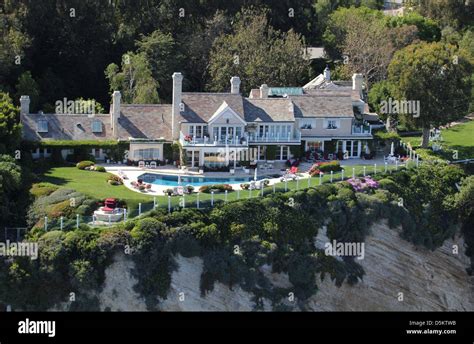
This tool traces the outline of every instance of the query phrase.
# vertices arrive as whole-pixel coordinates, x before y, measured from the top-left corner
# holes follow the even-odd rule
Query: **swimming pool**
[[[183,185],[181,186],[189,185],[198,186],[214,184],[236,184],[245,183],[253,180],[253,176],[245,177],[209,177],[187,176],[180,176],[181,184],[178,184],[178,175],[165,175],[153,173],[146,173],[140,176],[136,179],[142,179],[146,183],[165,186],[174,186]],[[258,176],[256,180],[260,180],[268,178],[268,176]]]

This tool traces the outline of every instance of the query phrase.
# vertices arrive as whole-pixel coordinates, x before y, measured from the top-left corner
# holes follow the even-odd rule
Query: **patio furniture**
[[[144,167],[145,169],[145,162],[143,161],[139,161],[138,163],[138,167],[143,169]]]
[[[249,174],[250,173],[250,169],[244,167],[243,169],[244,173]]]
[[[151,161],[153,162],[150,162],[150,168],[155,169],[157,168],[157,163],[155,161]]]
[[[230,174],[233,175],[235,174],[235,170],[234,169],[230,169]]]
[[[173,188],[173,194],[175,195],[182,196],[184,193],[184,187],[182,186],[178,186]]]
[[[203,169],[199,169],[199,174],[203,174],[204,172],[204,170]]]

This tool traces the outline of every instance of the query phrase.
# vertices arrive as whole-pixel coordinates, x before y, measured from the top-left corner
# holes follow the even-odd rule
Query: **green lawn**
[[[143,194],[130,190],[124,186],[111,186],[106,181],[109,174],[105,173],[95,172],[80,170],[75,167],[56,167],[51,169],[41,177],[41,181],[51,183],[63,187],[75,190],[91,197],[99,199],[110,197],[122,199],[127,202],[130,216],[137,215],[138,204],[142,202],[142,211],[152,210],[153,204],[153,196]],[[184,201],[182,197],[171,197],[169,200],[172,207],[181,206],[184,204],[188,207],[196,207],[197,203],[197,197],[199,197],[200,207],[209,207],[213,198],[214,203],[225,201],[225,194],[216,194],[213,196],[209,194],[200,193],[199,196],[195,193],[190,195],[185,195]],[[279,183],[275,185],[275,191],[280,191],[302,189],[319,185],[319,177],[305,178],[298,181],[291,181],[287,183]],[[250,191],[246,190],[229,192],[227,196],[227,201],[260,196],[262,191],[258,190]],[[344,173],[344,179],[352,178],[352,168],[355,167],[355,175],[362,176],[364,168],[362,165],[348,166]],[[159,207],[168,207],[168,196],[155,196]],[[340,181],[342,176],[341,172],[333,173],[333,182]],[[373,166],[366,166],[366,175],[373,175],[375,170]],[[331,177],[329,173],[320,179],[322,183],[330,182]],[[264,194],[272,193],[274,188],[268,185],[263,191]],[[377,173],[383,172],[385,166],[377,166]],[[388,165],[388,168],[394,170],[396,166]]]
[[[471,121],[451,127],[451,128],[443,130],[441,134],[443,139],[441,143],[443,150],[458,150],[458,159],[454,160],[463,159],[474,158],[474,121]],[[419,147],[421,144],[421,137],[403,137],[402,140],[407,143],[410,143],[414,147]],[[448,155],[442,155],[442,157],[452,158],[452,151]]]
[[[111,197],[127,200],[130,206],[134,207],[140,202],[150,202],[153,198],[147,195],[138,193],[130,190],[124,186],[113,186],[107,183],[107,179],[110,174],[109,173],[105,173],[80,170],[75,167],[56,167],[51,169],[40,177],[42,181],[51,183],[63,187],[75,190],[89,196],[99,199],[103,199]]]

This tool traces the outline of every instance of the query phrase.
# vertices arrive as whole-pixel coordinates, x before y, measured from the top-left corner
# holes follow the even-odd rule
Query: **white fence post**
[[[228,191],[226,189],[225,191],[225,197],[224,202],[227,202]]]
[[[156,198],[156,196],[154,196],[153,199],[153,209],[155,209],[157,205]]]
[[[342,169],[341,172],[341,181],[345,180],[344,179],[344,169]]]
[[[355,179],[355,168],[352,168],[352,179]]]
[[[201,208],[200,207],[199,202],[199,198],[200,192],[198,192],[197,195],[196,203],[197,205],[197,209]]]
[[[363,166],[363,175],[365,178],[366,174],[366,166]]]
[[[211,191],[211,207],[215,206],[214,205],[214,191]]]
[[[319,176],[319,185],[322,185],[322,174],[320,171]]]
[[[330,181],[332,184],[333,180],[333,171],[330,171]]]
[[[78,230],[79,226],[80,218],[79,214],[76,214],[76,227]]]
[[[127,210],[128,209],[124,208],[124,223],[126,221],[127,217]]]
[[[374,175],[376,175],[377,171],[377,165],[378,164],[374,163]]]
[[[172,196],[168,195],[168,211],[170,214],[171,210],[171,197]]]
[[[141,215],[142,209],[142,203],[140,203],[138,204],[139,208],[138,206],[138,212],[139,214],[137,215]]]
[[[44,218],[44,227],[45,231],[48,231],[48,218],[46,215]]]
[[[63,216],[61,216],[60,219],[60,230],[63,230]]]

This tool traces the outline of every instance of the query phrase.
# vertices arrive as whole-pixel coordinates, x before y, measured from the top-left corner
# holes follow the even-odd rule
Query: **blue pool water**
[[[181,176],[181,186],[190,185],[197,186],[213,184],[236,184],[245,183],[253,180],[253,176],[245,177],[230,177],[226,178],[218,177],[208,177],[186,176]],[[165,175],[153,173],[145,173],[136,179],[141,179],[146,183],[165,186],[178,186],[178,175]],[[258,176],[257,180],[268,178],[267,176]]]

